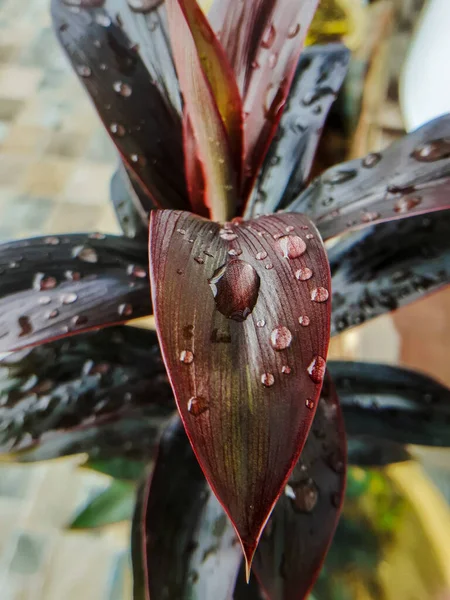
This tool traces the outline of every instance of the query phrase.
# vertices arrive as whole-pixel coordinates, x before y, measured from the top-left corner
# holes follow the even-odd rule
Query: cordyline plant
[[[15,351],[2,361],[1,447],[21,460],[40,460],[82,451],[97,459],[123,455],[154,465],[138,496],[132,539],[136,599],[197,599],[261,598],[299,600],[307,596],[318,574],[340,514],[348,459],[359,464],[384,464],[406,459],[406,443],[449,445],[450,392],[420,373],[379,365],[326,361],[329,337],[447,285],[450,272],[449,214],[440,211],[450,205],[450,115],[429,123],[386,150],[333,167],[307,185],[316,147],[329,109],[345,76],[350,53],[340,43],[302,48],[318,0],[216,0],[207,17],[193,0],[52,0],[52,13],[58,36],[119,151],[125,172],[114,180],[113,193],[125,237],[91,234],[51,236],[3,244],[0,248],[1,274],[0,351]],[[151,314],[156,317],[157,333],[117,325],[98,333],[85,332]],[[251,586],[241,586],[242,549],[247,569],[256,575]],[[323,242],[346,233],[326,250]],[[348,458],[344,419],[349,437]],[[174,417],[174,394],[179,415]]]

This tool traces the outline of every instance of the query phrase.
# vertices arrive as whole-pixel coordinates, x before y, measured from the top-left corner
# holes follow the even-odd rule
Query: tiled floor
[[[49,0],[0,0],[0,240],[43,234],[92,230],[118,231],[113,212],[108,202],[108,186],[115,162],[115,155],[110,142],[100,125],[96,115],[54,38],[49,17]],[[95,535],[65,532],[64,528],[81,504],[106,485],[106,479],[78,469],[73,461],[60,461],[56,463],[25,467],[4,465],[0,467],[0,600],[123,600],[130,597],[127,587],[127,530],[119,527]]]

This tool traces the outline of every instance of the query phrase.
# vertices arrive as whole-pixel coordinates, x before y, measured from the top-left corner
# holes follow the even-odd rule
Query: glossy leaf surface
[[[214,28],[220,31],[220,39],[225,48],[236,74],[244,102],[245,125],[244,196],[248,195],[278,125],[290,87],[306,33],[318,4],[318,0],[302,0],[298,2],[283,0],[272,2],[265,0],[249,3],[234,0],[226,3],[217,1],[211,12],[211,18]]]
[[[219,225],[189,214],[175,211],[156,211],[152,216],[150,227],[151,284],[159,337],[164,358],[186,430],[205,474],[240,535],[247,558],[251,558],[262,528],[300,453],[313,418],[322,383],[328,344],[330,306],[327,295],[330,285],[327,260],[322,243],[313,224],[304,215],[276,215],[247,222]]]
[[[329,361],[328,367],[335,383],[344,412],[346,428],[349,435],[367,435],[403,444],[414,444],[436,446],[449,446],[450,442],[449,424],[450,420],[450,390],[428,376],[410,370],[373,363]]]
[[[236,202],[239,173],[236,169],[235,155],[235,146],[242,147],[242,138],[238,141],[235,136],[242,136],[241,120],[242,116],[241,101],[236,89],[233,95],[233,81],[230,82],[230,93],[219,101],[217,94],[226,88],[227,73],[224,69],[224,57],[221,49],[203,14],[194,0],[170,0],[167,4],[171,37],[176,65],[185,104],[185,110],[189,118],[190,128],[185,128],[185,134],[192,132],[200,161],[203,167],[205,180],[205,200],[210,216],[216,220],[225,220],[233,216]],[[241,155],[240,150],[238,156],[240,166]],[[189,183],[188,188],[193,189],[193,184]],[[191,169],[187,173],[192,176]]]
[[[94,529],[125,521],[130,520],[133,514],[135,502],[135,486],[128,482],[113,480],[107,489],[100,493],[87,503],[82,509],[69,526],[69,529],[75,530],[86,529]]]
[[[136,47],[116,21],[116,13],[109,13],[103,8],[73,10],[61,0],[52,0],[52,12],[56,33],[82,83],[91,97],[106,128],[127,166],[134,174],[148,195],[150,209],[152,201],[161,206],[187,208],[189,204],[184,175],[181,120],[177,112],[170,105],[165,93],[153,79],[143,62]]]
[[[288,211],[297,211],[309,214],[318,227],[325,240],[341,233],[376,222],[408,217],[415,214],[441,210],[450,207],[450,115],[445,115],[430,122],[399,140],[383,152],[371,154],[363,158],[343,163],[327,171],[313,182],[308,189],[288,206]]]
[[[340,406],[330,378],[326,377],[313,425],[300,458],[269,520],[255,555],[254,566],[255,573],[271,600],[301,600],[307,596],[318,575],[335,530],[339,518],[345,487],[347,452],[344,426]]]
[[[303,50],[298,63],[286,106],[280,121],[277,132],[268,152],[247,209],[248,215],[273,213],[289,204],[305,187],[328,112],[338,93],[347,72],[350,53],[343,44],[329,44],[308,47]]]
[[[133,565],[136,573],[135,586],[135,600],[140,599],[162,600],[169,597],[184,600],[195,598],[213,598],[217,600],[229,600],[234,588],[234,583],[242,558],[240,547],[234,531],[220,505],[210,490],[193,453],[180,420],[176,417],[165,432],[162,438],[153,474],[142,492],[146,496],[139,500],[133,530]],[[143,586],[146,592],[139,591]]]
[[[40,460],[81,452],[88,452],[95,458],[122,455],[137,455],[140,460],[151,455],[158,431],[175,408],[154,332],[127,327],[117,327],[58,341],[3,358],[0,364],[0,420],[1,424],[0,447],[2,452],[20,453],[19,460]]]
[[[150,300],[145,247],[140,242],[125,238],[94,233],[42,237],[0,244],[0,352],[15,350],[98,327],[111,325],[150,314],[152,310]]]
[[[358,325],[379,315],[394,310],[441,288],[450,282],[450,211],[442,211],[424,216],[417,216],[394,222],[380,224],[362,231],[353,232],[330,248],[328,252],[331,267],[333,288],[332,333],[338,333],[350,327]]]

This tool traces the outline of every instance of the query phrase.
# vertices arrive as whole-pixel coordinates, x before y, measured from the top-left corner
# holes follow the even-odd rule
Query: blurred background
[[[51,28],[48,0],[0,0],[0,240],[52,233],[86,231],[120,232],[109,200],[109,183],[117,163],[114,149],[57,43]],[[111,489],[111,479],[92,470],[78,468],[85,457],[29,466],[0,464],[0,600],[127,600],[131,598],[128,546],[129,524],[133,495],[133,485]],[[322,0],[308,43],[343,39],[353,51],[351,70],[319,152],[319,166],[382,149],[407,131],[450,109],[450,70],[443,62],[449,54],[448,26],[450,19],[450,0]],[[379,470],[350,469],[345,510],[334,543],[312,597],[317,600],[449,600],[450,596],[450,484],[448,455],[444,451],[412,448],[416,460]],[[332,340],[331,357],[364,359],[414,367],[450,385],[450,292],[445,290],[396,313],[393,317],[382,317]],[[115,523],[102,527],[102,520]]]

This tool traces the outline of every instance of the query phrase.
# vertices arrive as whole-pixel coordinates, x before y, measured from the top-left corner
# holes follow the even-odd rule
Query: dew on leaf
[[[261,328],[264,327],[265,327],[266,323],[267,322],[263,319],[261,319],[256,322],[257,327]]]
[[[283,326],[278,326],[271,332],[270,341],[273,349],[277,351],[281,351],[287,349],[290,345],[292,341],[292,333],[287,327]]]
[[[270,24],[265,31],[261,42],[261,46],[264,48],[269,49],[273,46],[275,40],[276,34],[276,30],[273,24]]]
[[[133,309],[132,305],[128,303],[125,303],[118,306],[118,314],[122,317],[130,317],[133,313]]]
[[[301,25],[298,23],[291,26],[288,31],[287,36],[290,39],[292,39],[297,36],[300,31]]]
[[[314,288],[311,292],[311,300],[315,302],[320,303],[327,301],[329,297],[329,293],[327,289],[322,287],[316,287],[318,288]]]
[[[113,83],[113,88],[116,93],[124,97],[127,97],[131,96],[132,92],[132,87],[127,84],[121,81],[117,81]]]
[[[273,374],[271,373],[266,372],[261,375],[261,383],[266,387],[270,387],[274,385],[275,380]]]
[[[54,236],[49,236],[44,239],[44,243],[47,245],[50,245],[55,246],[60,244],[60,240],[58,237]]]
[[[325,375],[326,367],[326,362],[324,358],[320,356],[315,356],[308,367],[307,366],[307,371],[311,379],[314,383],[318,384],[322,382]]]
[[[290,374],[291,372],[291,368],[287,365],[283,365],[281,371],[284,374]]]
[[[361,222],[364,223],[370,223],[380,218],[380,214],[376,212],[372,211],[367,211],[369,212],[364,212],[361,217]]]
[[[210,407],[207,399],[203,397],[199,396],[193,396],[188,402],[188,412],[196,417],[201,415],[208,411]]]
[[[217,310],[226,317],[234,320],[240,322],[244,321],[251,313],[257,301],[260,287],[260,280],[259,276],[253,267],[247,262],[237,259],[233,259],[215,271],[213,275],[208,281],[212,291],[215,301]]]
[[[141,279],[145,279],[147,276],[147,271],[141,267],[140,267],[136,265],[129,265],[127,268],[127,274],[134,277]]]
[[[299,323],[304,327],[308,326],[310,323],[310,319],[307,315],[303,315],[298,318]]]
[[[277,242],[278,247],[281,252],[282,256],[289,259],[295,259],[301,256],[306,250],[306,245],[304,241],[298,236],[292,235],[284,235],[278,239]]]
[[[231,256],[239,256],[242,254],[242,250],[239,248],[233,248],[228,251],[228,254]]]
[[[285,486],[285,494],[291,501],[293,507],[296,511],[309,513],[312,512],[316,505],[318,500],[318,492],[317,488],[312,480],[308,480],[299,483]]]
[[[357,171],[353,169],[346,170],[342,169],[329,174],[324,178],[324,182],[331,185],[339,184],[344,183],[351,180],[356,177]]]
[[[418,196],[410,196],[401,198],[395,203],[394,207],[394,211],[400,214],[404,214],[408,212],[420,204],[422,200],[422,198]]]
[[[302,281],[306,281],[310,279],[313,275],[313,274],[312,270],[307,267],[302,267],[295,272],[295,276],[298,280]]]
[[[234,231],[227,228],[222,228],[219,232],[219,236],[225,241],[234,241],[238,237],[236,233]]]
[[[179,357],[180,362],[184,363],[185,364],[192,364],[194,360],[194,355],[191,351],[187,350],[182,350]]]
[[[271,270],[273,269],[273,265],[272,263],[268,263],[265,265],[265,269],[267,270]]]
[[[307,240],[311,240],[314,239],[314,235],[310,233],[307,233],[309,234],[305,234],[307,235],[305,236]]]
[[[81,326],[87,324],[88,320],[88,319],[86,316],[82,315],[75,315],[71,320],[71,324],[74,326]]]
[[[373,152],[365,156],[362,160],[362,166],[366,168],[372,168],[377,165],[380,161],[382,157],[383,156],[379,153]]]
[[[423,144],[414,149],[411,155],[414,159],[420,162],[432,162],[443,159],[450,158],[450,136],[445,138],[439,138]]]
[[[40,305],[47,305],[51,303],[51,298],[48,296],[41,296],[38,301]]]
[[[66,293],[60,296],[62,304],[67,305],[72,304],[76,302],[78,298],[77,294],[73,293]]]
[[[88,78],[92,75],[92,71],[90,67],[88,66],[82,65],[80,65],[76,67],[76,70],[79,75],[84,78]]]
[[[110,18],[105,14],[97,14],[95,18],[96,22],[100,25],[106,28],[110,27],[112,23]]]
[[[50,311],[47,316],[50,320],[51,319],[55,318],[59,316],[59,311],[57,309],[53,309],[55,310]]]
[[[56,288],[57,282],[55,278],[51,276],[47,276],[42,273],[36,273],[33,280],[33,288],[37,290],[42,291],[50,290]]]
[[[305,402],[306,407],[311,410],[313,410],[315,406],[315,403],[313,399],[307,398]]]
[[[267,256],[268,256],[266,251],[261,251],[257,253],[255,257],[257,261],[258,260],[263,260],[267,258]]]
[[[81,260],[88,263],[98,263],[98,256],[96,251],[92,248],[88,246],[78,246],[72,249],[72,256]]]
[[[120,124],[116,123],[112,123],[109,128],[111,133],[117,137],[121,137],[125,136],[126,132],[126,130],[124,126]]]
[[[138,13],[146,13],[151,11],[158,7],[164,0],[127,0],[129,6],[132,11]]]
[[[28,335],[32,333],[33,329],[30,319],[28,316],[24,315],[25,316],[20,316],[18,319],[18,324],[20,328],[19,338]]]

